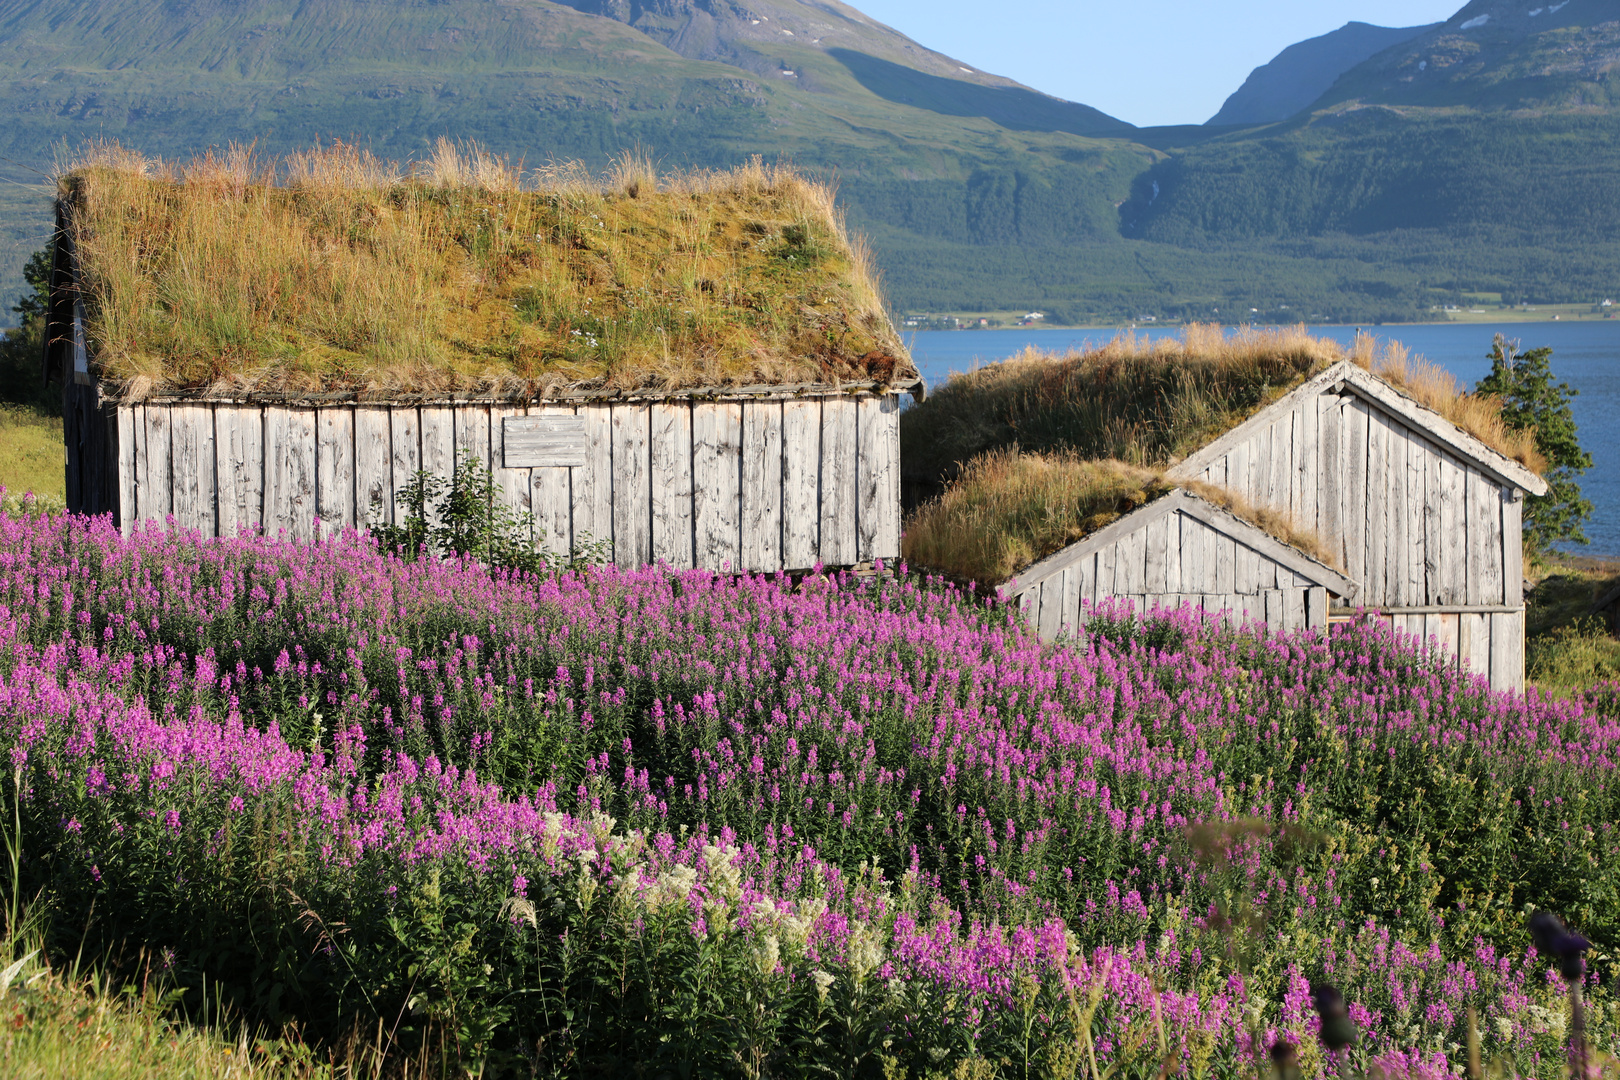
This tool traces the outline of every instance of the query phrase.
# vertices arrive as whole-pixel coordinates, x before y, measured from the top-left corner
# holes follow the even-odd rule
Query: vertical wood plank
[[[390,447],[392,462],[392,473],[397,487],[403,487],[422,467],[419,410],[413,406],[394,406],[389,409],[390,437]]]
[[[1083,621],[1081,615],[1081,590],[1083,586],[1083,571],[1079,563],[1072,565],[1063,572],[1062,577],[1061,619],[1062,625],[1061,629],[1073,636],[1078,636],[1083,629]]]
[[[1517,607],[1524,603],[1523,588],[1523,546],[1522,521],[1523,501],[1515,489],[1505,489],[1502,494],[1503,502],[1503,601],[1505,605]]]
[[[743,405],[739,403],[699,402],[692,406],[692,444],[697,565],[716,571],[741,569]]]
[[[1096,555],[1096,602],[1100,604],[1113,599],[1118,595],[1116,590],[1115,545],[1109,544],[1100,548]]]
[[[1040,603],[1038,625],[1038,630],[1043,639],[1051,641],[1056,638],[1060,629],[1062,620],[1062,586],[1061,575],[1053,575],[1043,580],[1039,589]]]
[[[1425,604],[1426,584],[1426,561],[1425,526],[1427,507],[1426,487],[1428,454],[1426,442],[1414,431],[1408,429],[1405,433],[1407,437],[1406,508],[1408,550],[1407,554],[1405,593],[1411,606]]]
[[[1174,594],[1182,591],[1182,530],[1183,514],[1176,512],[1165,516],[1162,520],[1165,524],[1164,569],[1165,591]]]
[[[1345,500],[1342,520],[1346,537],[1346,576],[1362,584],[1363,589],[1370,594],[1381,591],[1381,583],[1375,587],[1369,579],[1368,556],[1368,480],[1371,475],[1368,456],[1369,412],[1363,404],[1353,399],[1347,399],[1342,418],[1346,427],[1344,459],[1341,463],[1342,488]],[[1378,603],[1382,600],[1375,595],[1357,596],[1361,603]]]
[[[169,407],[158,405],[142,406],[145,435],[144,451],[147,464],[141,497],[142,517],[163,523],[173,511],[173,486],[171,429],[172,419]]]
[[[135,435],[135,406],[119,405],[116,409],[117,431],[117,468],[118,502],[115,513],[115,518],[124,536],[130,535],[136,518],[135,471],[136,444]]]
[[[355,464],[354,409],[346,405],[318,409],[317,418],[317,451],[316,474],[317,512],[322,524],[322,532],[329,536],[356,526],[357,486]]]
[[[285,533],[289,538],[302,540],[313,538],[316,507],[316,462],[317,450],[316,413],[315,409],[267,406],[265,412],[265,528],[271,534]]]
[[[458,463],[470,455],[484,468],[489,468],[491,464],[490,406],[486,404],[457,405],[453,411],[455,458]]]
[[[1423,603],[1427,605],[1440,605],[1445,591],[1443,576],[1443,553],[1446,542],[1443,520],[1443,459],[1434,445],[1423,442],[1424,492],[1423,519]]]
[[[1487,604],[1486,567],[1489,554],[1486,544],[1491,531],[1488,519],[1490,508],[1484,498],[1487,487],[1494,491],[1495,487],[1473,468],[1467,468],[1464,480],[1465,489],[1464,500],[1466,519],[1466,604],[1473,605]]]
[[[354,412],[355,440],[356,512],[360,523],[374,522],[395,523],[395,484],[392,471],[392,454],[389,410],[385,407],[359,405]]]
[[[858,449],[857,444],[858,420],[856,403],[848,397],[825,398],[822,404],[820,503],[821,560],[831,566],[848,566],[858,562],[858,503],[859,489],[857,479]]]
[[[1305,590],[1306,612],[1306,625],[1322,634],[1327,633],[1330,601],[1326,587],[1314,586]]]
[[[572,518],[574,501],[572,481],[576,469],[563,466],[533,467],[529,470],[530,492],[530,511],[533,522],[532,541],[549,555],[561,559],[567,559],[574,551]],[[574,416],[574,408],[563,405],[544,405],[530,408],[529,415],[554,416]]]
[[[1448,455],[1440,454],[1440,516],[1442,527],[1441,542],[1438,557],[1441,588],[1438,603],[1449,605],[1466,603],[1466,533],[1467,523],[1465,474],[1460,464]]]
[[[1361,406],[1361,411],[1367,422],[1366,451],[1366,474],[1362,490],[1361,507],[1365,523],[1363,592],[1367,595],[1357,598],[1371,604],[1388,604],[1386,570],[1389,541],[1387,530],[1389,477],[1388,428],[1379,414]]]
[[[1294,501],[1292,509],[1296,519],[1310,529],[1317,528],[1317,477],[1320,444],[1318,399],[1312,399],[1301,404],[1296,413],[1294,447],[1295,477],[1291,494]]]
[[[1215,567],[1214,590],[1224,594],[1235,593],[1236,575],[1236,559],[1237,545],[1235,540],[1222,534],[1215,534]]]
[[[518,538],[523,543],[532,544],[534,511],[531,468],[509,468],[505,466],[505,421],[509,418],[529,415],[526,407],[510,405],[493,405],[490,411],[492,497],[497,504],[505,508],[519,525]],[[396,484],[403,483],[399,479],[399,464],[396,456],[395,472]]]
[[[1460,664],[1461,644],[1461,617],[1455,613],[1441,613],[1433,627],[1437,650],[1445,659],[1449,667],[1456,667]]]
[[[623,568],[633,568],[645,565],[651,561],[651,504],[649,448],[650,428],[650,405],[644,404],[612,405],[611,416],[613,444],[613,485],[612,508],[616,564]]]
[[[783,459],[782,438],[783,410],[781,401],[748,401],[743,406],[742,487],[742,559],[744,568],[753,572],[773,572],[782,569],[782,475]]]
[[[1114,546],[1115,572],[1115,588],[1116,594],[1129,596],[1145,592],[1146,556],[1145,529],[1138,530],[1118,540]]]
[[[1263,590],[1261,595],[1264,623],[1274,632],[1280,632],[1285,629],[1286,611],[1286,602],[1283,590],[1275,589]]]
[[[1225,486],[1243,496],[1252,499],[1252,473],[1250,465],[1251,450],[1249,442],[1242,442],[1232,448],[1226,456],[1227,482]]]
[[[1500,603],[1506,594],[1505,571],[1506,549],[1504,530],[1504,519],[1508,502],[1501,487],[1491,479],[1482,475],[1478,479],[1477,494],[1482,531],[1478,544],[1483,549],[1480,554],[1481,571],[1479,588],[1480,602],[1486,604]]]
[[[1522,610],[1505,615],[1506,631],[1508,639],[1507,658],[1508,667],[1503,682],[1504,688],[1524,692],[1526,686],[1525,657],[1526,633],[1526,612]]]
[[[1294,412],[1290,411],[1276,420],[1271,426],[1271,446],[1267,463],[1269,470],[1267,505],[1285,511],[1291,512],[1296,501],[1292,494],[1295,472],[1293,468],[1294,443],[1295,439]]]
[[[420,469],[446,481],[453,480],[455,468],[455,441],[454,412],[449,406],[424,406],[417,410],[420,445]],[[430,505],[428,509],[429,522],[436,526],[441,524],[437,508]]]
[[[892,561],[898,559],[900,528],[898,429],[899,409],[898,394],[879,397],[864,397],[857,400],[858,426],[857,444],[858,456],[857,470],[859,487],[857,560],[863,562],[879,560]]]
[[[1141,532],[1145,548],[1145,590],[1150,593],[1161,594],[1167,591],[1166,551],[1168,546],[1170,520],[1177,515],[1167,514],[1149,523]]]
[[[1509,690],[1515,688],[1516,679],[1512,670],[1512,643],[1510,631],[1512,616],[1507,613],[1491,613],[1488,618],[1490,644],[1489,651],[1489,672],[1492,690]]]
[[[177,524],[183,528],[200,530],[205,536],[216,535],[217,523],[215,474],[216,462],[214,439],[213,408],[207,404],[188,404],[171,406],[171,445],[174,480],[173,506]]]
[[[216,475],[219,488],[220,536],[232,536],[243,530],[257,531],[263,527],[266,466],[264,409],[253,405],[221,405],[216,410]]]
[[[1384,602],[1394,606],[1405,606],[1411,603],[1405,592],[1407,575],[1405,559],[1408,552],[1406,492],[1407,446],[1403,428],[1380,415],[1377,422],[1384,431],[1385,473],[1377,481],[1382,492],[1385,518],[1385,576],[1383,592]]]
[[[1341,565],[1347,565],[1341,511],[1345,486],[1342,467],[1344,429],[1338,395],[1324,394],[1317,399],[1319,448],[1316,493],[1317,506],[1316,527],[1339,557]]]
[[[694,488],[693,405],[683,402],[661,402],[651,405],[651,437],[652,559],[679,569],[694,567]]]
[[[578,406],[577,415],[584,418],[587,442],[586,457],[588,465],[571,469],[571,494],[573,505],[573,541],[576,552],[587,542],[598,545],[609,561],[614,561],[613,480],[613,444],[611,408],[608,404],[587,403]]]
[[[783,562],[786,569],[808,569],[819,560],[820,543],[819,482],[821,451],[821,402],[817,400],[791,400],[783,402]]]
[[[1235,584],[1234,591],[1243,595],[1257,595],[1260,588],[1260,575],[1261,559],[1256,551],[1238,542],[1235,546]],[[1267,569],[1271,568],[1270,560],[1267,560]]]
[[[1471,623],[1469,658],[1471,667],[1474,672],[1488,677],[1490,672],[1491,628],[1491,616],[1487,614],[1466,614],[1462,617]]]

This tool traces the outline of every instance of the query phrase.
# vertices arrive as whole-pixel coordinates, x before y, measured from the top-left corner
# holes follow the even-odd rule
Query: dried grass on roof
[[[941,496],[916,509],[906,521],[901,550],[907,562],[962,582],[987,586],[1003,584],[1021,570],[1174,490],[1159,472],[1111,460],[1088,461],[1071,454],[1023,454],[1013,447],[991,451],[970,461]]]
[[[1217,326],[1189,325],[1179,339],[1149,340],[1127,333],[1099,348],[1057,356],[1030,350],[1019,356],[954,376],[902,419],[902,459],[908,474],[924,477],[948,477],[969,460],[990,450],[1016,445],[1035,453],[1071,452],[1085,459],[1117,459],[1141,466],[1166,466],[1209,443],[1335,362],[1350,360],[1370,370],[1506,456],[1539,470],[1541,463],[1529,434],[1504,430],[1497,401],[1487,396],[1464,395],[1446,372],[1411,357],[1399,343],[1380,344],[1365,334],[1348,350],[1301,327],[1225,333]]]
[[[1025,454],[1014,447],[995,450],[974,459],[948,484],[944,494],[922,505],[907,518],[901,549],[907,562],[962,582],[996,587],[1028,567],[1181,487],[1326,565],[1339,570],[1339,559],[1318,533],[1297,523],[1288,513],[1256,505],[1224,488],[1201,483],[1172,483],[1160,471],[1113,460],[1084,460],[1071,453]]]
[[[60,183],[81,265],[91,340],[99,373],[134,397],[151,390],[401,393],[479,392],[530,395],[558,388],[622,390],[843,381],[910,382],[916,372],[884,312],[869,254],[845,230],[830,188],[757,161],[736,170],[659,177],[647,162],[626,156],[601,180],[572,165],[536,171],[442,139],[432,156],[408,171],[342,143],[269,161],[240,146],[178,165],[147,158],[112,143],[95,144],[62,169]]]

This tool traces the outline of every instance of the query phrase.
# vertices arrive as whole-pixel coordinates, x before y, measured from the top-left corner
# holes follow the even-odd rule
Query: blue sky
[[[1290,44],[1325,33],[1353,20],[1388,26],[1413,26],[1444,20],[1465,5],[1465,0],[1253,0],[1230,4],[1199,0],[1001,0],[849,0],[861,11],[893,26],[927,46],[989,72],[1014,78],[1041,91],[1090,105],[1137,125],[1203,123],[1248,74]]]

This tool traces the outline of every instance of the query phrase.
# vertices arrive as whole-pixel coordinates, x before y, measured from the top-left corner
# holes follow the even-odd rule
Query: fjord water
[[[1380,327],[1371,331],[1380,338],[1402,342],[1411,352],[1450,371],[1465,388],[1471,388],[1490,371],[1488,355],[1494,334],[1501,333],[1525,348],[1551,346],[1554,376],[1579,392],[1572,405],[1583,447],[1593,456],[1594,466],[1580,481],[1596,510],[1586,529],[1591,545],[1571,550],[1590,555],[1620,557],[1620,320],[1596,322],[1556,322],[1505,324],[1447,324]],[[1015,355],[1028,346],[1057,352],[1103,344],[1120,332],[1114,329],[1078,328],[989,331],[918,332],[908,342],[918,365],[931,388],[941,385],[950,373]],[[1314,333],[1349,345],[1359,330],[1353,326],[1312,327]],[[1176,328],[1137,329],[1137,335],[1154,339],[1180,334]]]

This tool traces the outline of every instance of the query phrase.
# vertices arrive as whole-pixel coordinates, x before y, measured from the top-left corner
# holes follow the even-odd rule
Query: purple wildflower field
[[[554,575],[493,574],[472,562],[399,561],[356,533],[314,544],[143,531],[125,539],[105,519],[0,514],[0,732],[21,817],[26,889],[48,906],[53,934],[158,954],[181,986],[209,985],[252,1015],[328,1038],[384,1025],[401,1041],[449,1039],[493,1075],[940,1076],[1253,1076],[1257,1055],[1281,1037],[1297,1042],[1306,1077],[1347,1069],[1439,1077],[1460,1062],[1472,1006],[1488,1057],[1524,1074],[1561,1075],[1567,1010],[1562,986],[1523,931],[1526,910],[1557,910],[1596,942],[1588,1036],[1606,1052],[1620,1050],[1607,960],[1620,944],[1618,724],[1612,686],[1576,703],[1498,695],[1380,628],[1340,625],[1328,639],[1239,630],[1194,612],[1099,611],[1087,644],[1046,645],[1003,610],[931,581],[814,575],[801,581],[608,568]],[[1326,980],[1343,990],[1362,1039],[1341,1063],[1320,1050],[1309,988]]]

